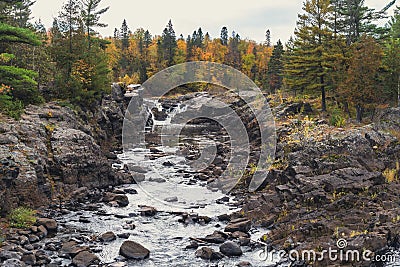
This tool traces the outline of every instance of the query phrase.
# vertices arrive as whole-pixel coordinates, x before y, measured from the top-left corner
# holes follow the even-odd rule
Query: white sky
[[[234,30],[243,38],[251,39],[260,42],[265,39],[265,30],[270,29],[273,44],[280,38],[285,43],[292,34],[297,18],[297,14],[302,11],[302,0],[206,0],[199,1],[177,0],[142,1],[129,0],[102,0],[101,7],[111,6],[109,11],[102,16],[102,22],[107,23],[109,27],[97,30],[104,36],[112,36],[115,28],[120,28],[122,21],[126,19],[131,30],[141,27],[150,31],[152,35],[160,35],[165,26],[171,18],[177,35],[182,34],[186,37],[201,26],[204,33],[209,32],[212,38],[219,37],[221,28],[226,25],[230,33]],[[41,19],[46,27],[50,27],[53,19],[57,14],[65,0],[36,0],[36,4],[32,8],[34,20]],[[365,0],[366,6],[380,10],[391,0]],[[389,15],[393,15],[393,8],[389,10]]]

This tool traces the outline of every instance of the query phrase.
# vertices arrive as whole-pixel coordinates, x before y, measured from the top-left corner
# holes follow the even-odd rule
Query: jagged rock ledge
[[[68,107],[54,102],[39,106],[28,106],[20,121],[16,121],[6,118],[0,118],[0,211],[4,214],[18,206],[23,205],[38,207],[55,201],[67,199],[71,196],[70,193],[81,187],[91,188],[100,188],[133,182],[130,175],[113,169],[112,165],[118,159],[113,151],[121,149],[121,137],[124,114],[131,97],[135,97],[140,102],[141,94],[125,95],[125,90],[115,83],[112,87],[112,94],[104,97],[95,110],[78,112]]]

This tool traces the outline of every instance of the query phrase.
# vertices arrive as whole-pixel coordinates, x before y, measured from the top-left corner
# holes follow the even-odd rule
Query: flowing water
[[[92,234],[97,235],[110,231],[116,234],[129,233],[129,239],[138,242],[150,250],[150,258],[143,261],[129,261],[127,266],[234,266],[242,261],[251,262],[253,266],[268,266],[272,263],[264,261],[258,256],[261,249],[256,249],[244,246],[241,247],[244,253],[241,257],[224,258],[218,262],[209,262],[195,257],[195,250],[185,248],[190,242],[190,237],[202,238],[218,230],[222,232],[227,224],[218,220],[217,216],[231,213],[239,209],[232,196],[227,203],[218,204],[216,200],[227,196],[215,190],[210,190],[205,186],[205,182],[199,182],[193,179],[193,172],[190,166],[186,164],[185,158],[177,153],[177,148],[161,145],[147,149],[136,149],[128,151],[118,156],[125,164],[134,164],[146,170],[145,180],[139,184],[124,185],[120,189],[135,189],[138,194],[127,194],[130,204],[125,208],[111,207],[101,203],[100,212],[86,211],[72,212],[62,217],[66,228],[75,229],[77,233],[87,233],[89,239]],[[119,248],[126,239],[118,238],[114,241],[100,245],[93,245],[92,249],[101,259],[105,265],[120,260]],[[180,222],[181,212],[194,213],[212,218],[211,222],[207,224],[191,223],[187,224]],[[186,108],[179,106],[170,112],[166,121],[155,121],[153,130],[157,131],[162,126],[174,127],[171,123],[170,117]],[[140,216],[140,205],[155,207],[159,212],[153,217]],[[208,139],[203,136],[187,136],[182,139],[186,143],[206,144]],[[256,241],[265,232],[254,228],[250,231],[252,240]],[[167,203],[164,199],[177,197],[177,202]],[[219,252],[218,245],[206,244]],[[88,218],[83,222],[80,218]],[[133,230],[132,224],[136,225]]]

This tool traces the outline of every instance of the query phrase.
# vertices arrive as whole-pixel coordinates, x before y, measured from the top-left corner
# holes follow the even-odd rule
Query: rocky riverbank
[[[112,95],[104,97],[97,110],[91,111],[76,111],[66,106],[62,107],[59,103],[48,103],[43,106],[28,106],[20,121],[16,121],[3,117],[0,122],[0,172],[2,176],[0,183],[0,211],[3,215],[15,207],[22,205],[28,205],[32,207],[39,207],[50,203],[62,201],[70,196],[71,192],[81,187],[94,188],[103,188],[133,181],[130,177],[115,171],[111,167],[117,158],[113,152],[121,148],[121,138],[123,118],[127,103],[130,99],[125,100],[123,92],[118,85],[114,85]]]
[[[30,229],[22,230],[11,229],[6,232],[7,239],[0,250],[0,258],[4,266],[91,266],[126,266],[130,260],[148,259],[142,263],[151,266],[152,259],[163,266],[168,249],[145,245],[149,237],[159,244],[168,239],[177,262],[186,262],[186,266],[202,266],[210,261],[243,266],[283,266],[288,261],[285,257],[279,262],[262,262],[256,251],[263,249],[262,242],[270,250],[298,251],[313,250],[317,252],[336,247],[339,238],[347,241],[346,250],[370,250],[376,255],[382,255],[400,246],[399,172],[400,148],[400,109],[388,109],[377,115],[374,123],[362,126],[350,126],[345,129],[331,127],[323,118],[311,119],[313,112],[310,105],[302,103],[284,103],[274,107],[278,139],[276,159],[266,180],[256,193],[249,194],[246,190],[255,164],[260,154],[260,134],[256,119],[244,102],[228,95],[223,99],[228,101],[247,127],[252,152],[246,176],[228,196],[219,199],[213,204],[241,210],[229,214],[213,212],[213,216],[200,215],[208,205],[199,204],[187,206],[197,212],[182,212],[161,210],[153,207],[131,186],[116,186],[141,181],[157,184],[166,181],[148,176],[148,170],[143,165],[135,168],[135,180],[122,169],[111,167],[122,166],[114,151],[120,150],[123,115],[129,101],[134,96],[141,103],[140,92],[127,95],[119,86],[114,84],[112,94],[104,98],[96,111],[76,111],[51,102],[41,107],[30,106],[20,122],[4,119],[0,122],[0,174],[0,201],[2,214],[20,205],[38,207],[40,220]],[[214,121],[200,118],[190,122],[191,126],[183,128],[182,135],[206,135],[217,144],[216,157],[207,169],[197,172],[189,171],[171,159],[169,152],[161,151],[160,136],[151,134],[146,137],[149,161],[159,161],[160,166],[179,179],[181,184],[208,186],[211,192],[217,190],[214,184],[229,162],[230,141],[222,127]],[[163,121],[178,104],[191,98],[212,96],[201,94],[164,100],[155,117]],[[181,155],[190,161],[199,157],[200,147],[188,143],[179,151]],[[315,262],[312,266],[354,266],[354,262],[336,261],[331,263],[325,254],[324,260]],[[168,230],[172,224],[176,228],[193,226],[191,235]],[[355,266],[383,266],[382,262],[361,261]],[[184,204],[174,195],[170,195],[165,202]],[[254,230],[266,234],[261,238],[254,241]],[[311,262],[299,260],[296,266],[307,266]],[[146,238],[147,230],[154,235]],[[166,233],[157,232],[161,226]]]

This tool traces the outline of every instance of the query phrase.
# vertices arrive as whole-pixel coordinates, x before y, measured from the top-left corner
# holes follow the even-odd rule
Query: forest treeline
[[[211,36],[200,27],[187,36],[177,36],[171,19],[162,33],[154,34],[145,29],[132,30],[125,19],[121,18],[122,25],[114,30],[114,36],[103,38],[96,32],[100,27],[109,27],[101,21],[101,16],[109,10],[102,6],[101,0],[66,0],[49,30],[39,21],[32,23],[31,14],[32,0],[2,0],[0,6],[0,110],[18,119],[25,105],[57,100],[87,109],[93,108],[104,93],[109,91],[111,80],[127,83],[142,83],[157,72],[175,64],[191,61],[211,61],[229,65],[245,73],[266,93],[288,93],[297,98],[319,98],[318,109],[329,114],[337,111],[361,121],[366,111],[370,112],[379,107],[400,105],[400,8],[396,6],[394,16],[388,18],[386,11],[395,4],[395,0],[390,2],[379,11],[366,6],[363,0],[306,0],[303,4],[303,11],[298,17],[294,33],[287,43],[271,43],[271,32],[267,29],[265,41],[261,43],[241,38],[240,34],[222,26],[220,36]],[[386,26],[377,25],[386,20]]]

